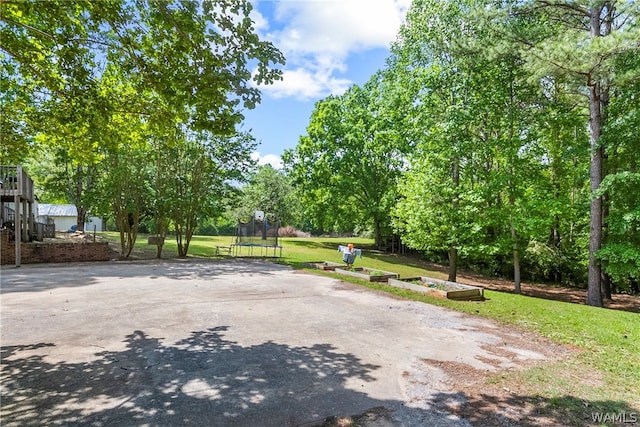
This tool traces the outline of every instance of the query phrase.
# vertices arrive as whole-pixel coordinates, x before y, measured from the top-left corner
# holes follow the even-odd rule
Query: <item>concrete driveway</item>
[[[369,426],[463,426],[469,423],[435,409],[432,399],[460,399],[439,369],[428,361],[447,361],[465,364],[480,370],[504,369],[532,359],[545,359],[545,355],[527,348],[524,340],[491,322],[417,302],[399,300],[385,294],[329,278],[298,272],[269,262],[250,260],[207,261],[190,259],[184,261],[126,262],[10,267],[1,270],[2,426],[67,425],[124,426],[130,425],[283,426],[318,425],[328,417],[368,413]]]

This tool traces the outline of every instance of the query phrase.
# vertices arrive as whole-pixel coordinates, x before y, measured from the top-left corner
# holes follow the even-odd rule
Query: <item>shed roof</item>
[[[38,216],[63,217],[77,217],[77,210],[75,205],[69,204],[58,205],[54,204],[38,204]]]

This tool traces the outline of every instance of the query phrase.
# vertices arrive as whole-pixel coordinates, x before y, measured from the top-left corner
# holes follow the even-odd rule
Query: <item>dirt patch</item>
[[[486,372],[461,363],[432,360],[426,360],[425,362],[445,372],[447,377],[446,383],[456,392],[445,392],[438,394],[434,400],[434,405],[436,409],[454,414],[468,421],[475,426],[554,426],[558,424],[555,417],[540,413],[539,408],[540,402],[534,397],[520,395],[517,391],[501,385],[491,384],[489,381],[490,377]]]
[[[89,232],[81,232],[78,231],[74,232],[66,233],[60,232],[56,232],[55,238],[45,238],[43,243],[58,243],[60,242],[69,243],[102,242],[107,241],[107,239],[100,235]]]
[[[572,395],[550,397],[539,394],[519,382],[511,370],[491,374],[464,364],[450,361],[424,360],[425,363],[442,371],[445,378],[443,385],[448,386],[450,391],[444,391],[434,396],[433,401],[434,409],[453,414],[467,421],[475,427],[509,427],[513,426],[524,427],[551,426],[588,426],[603,425],[592,420],[593,413],[598,411],[591,402]],[[600,374],[588,379],[586,374],[562,372],[573,382],[587,385],[602,384],[605,380]],[[534,366],[527,363],[526,367]]]
[[[392,416],[389,410],[383,407],[374,407],[360,414],[351,416],[331,417],[326,418],[322,423],[317,425],[316,427],[352,427],[356,426],[377,427],[387,427],[394,426],[392,419]]]
[[[587,294],[586,290],[560,286],[523,282],[521,285],[521,291],[522,295],[552,300],[581,304],[586,304]],[[457,282],[471,285],[480,286],[486,289],[501,292],[514,293],[514,283],[508,280],[497,278],[488,278],[467,271],[457,274]],[[614,294],[612,300],[605,302],[606,308],[640,313],[640,296],[625,294]],[[437,264],[425,263],[425,268],[446,273],[448,268]]]
[[[503,338],[502,342],[490,346],[485,344],[482,348],[495,357],[484,357],[481,361],[496,368],[495,371],[477,368],[465,363],[428,359],[422,361],[430,368],[439,370],[444,375],[439,375],[441,392],[436,394],[431,398],[434,409],[453,414],[467,421],[474,426],[557,426],[563,417],[549,409],[548,399],[538,396],[515,381],[505,381],[504,378],[514,371],[518,371],[544,364],[552,360],[560,360],[573,355],[579,350],[574,347],[556,344],[533,333],[523,332],[515,328],[503,326],[500,330],[493,332]],[[533,352],[544,355],[545,360],[537,360],[528,356]],[[505,363],[513,366],[504,370]]]
[[[521,283],[521,293],[524,295],[539,298],[581,304],[586,304],[587,294],[586,290],[565,287],[528,283]],[[514,293],[514,286],[513,282],[500,279],[488,279],[469,274],[459,275],[458,279],[464,283],[481,286],[486,289],[503,292]],[[626,294],[616,294],[611,301],[605,301],[606,308],[640,313],[640,297]]]

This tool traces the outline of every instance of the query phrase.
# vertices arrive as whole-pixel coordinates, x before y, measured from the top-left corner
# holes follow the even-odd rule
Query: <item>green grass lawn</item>
[[[545,402],[545,410],[563,414],[561,419],[568,425],[598,424],[588,419],[588,414],[597,412],[637,414],[640,424],[640,315],[636,313],[597,308],[582,305],[485,290],[485,302],[463,302],[439,299],[380,284],[371,283],[339,275],[340,279],[405,298],[443,306],[462,312],[493,319],[503,324],[538,333],[557,343],[575,346],[577,352],[558,361],[543,364],[523,370],[508,371],[490,379],[494,386],[517,390],[520,395],[535,396]],[[305,262],[322,261],[341,262],[341,254],[336,250],[339,244],[353,243],[364,250],[364,259],[356,259],[356,266],[399,273],[401,277],[426,276],[446,279],[446,275],[429,269],[416,258],[378,253],[372,250],[372,240],[359,238],[340,239],[334,238],[282,238],[283,256],[273,260],[297,268],[303,268]],[[232,243],[232,237],[195,236],[188,251],[191,257],[213,257],[216,245],[227,246]],[[155,246],[146,245],[146,236],[138,241],[134,254],[155,255]],[[176,256],[176,242],[168,238],[165,244],[164,256],[169,257]],[[111,241],[118,237],[115,233],[106,233]],[[333,275],[333,273],[317,271],[317,274]]]
[[[290,265],[296,268],[302,268],[304,263],[316,261],[325,261],[342,262],[342,254],[337,250],[338,245],[352,243],[358,248],[365,248],[365,258],[357,259],[355,265],[368,267],[368,268],[399,273],[401,277],[405,277],[428,274],[433,277],[446,279],[446,275],[436,271],[429,271],[413,258],[395,255],[382,254],[366,249],[373,248],[373,243],[372,239],[358,238],[341,239],[337,238],[281,238],[280,242],[283,247],[282,257],[272,259],[276,262]],[[227,236],[194,236],[190,244],[188,253],[190,257],[215,257],[216,246],[228,246],[233,243],[233,237]],[[156,246],[147,244],[147,235],[139,235],[133,253],[133,257],[147,258],[154,257],[156,252]],[[177,256],[177,246],[175,240],[169,235],[165,240],[163,252],[163,257],[170,258]],[[117,242],[118,234],[113,232],[101,233],[112,242]],[[246,256],[250,252],[244,247],[239,256]],[[253,254],[260,253],[257,248]],[[268,254],[273,255],[272,249]]]

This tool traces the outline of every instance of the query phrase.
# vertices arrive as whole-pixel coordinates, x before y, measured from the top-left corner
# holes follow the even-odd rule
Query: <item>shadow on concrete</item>
[[[162,338],[151,337],[137,330],[123,339],[126,347],[123,351],[102,351],[94,354],[94,360],[82,362],[55,362],[47,353],[54,344],[48,343],[1,347],[2,405],[0,410],[3,426],[94,425],[293,426],[419,426],[428,425],[451,426],[494,426],[583,425],[598,424],[587,418],[589,412],[596,414],[611,412],[610,416],[624,416],[630,420],[639,413],[622,402],[580,400],[570,396],[548,398],[511,394],[496,396],[482,394],[471,396],[456,392],[431,394],[428,402],[419,402],[424,409],[404,406],[404,402],[375,399],[357,389],[375,380],[373,374],[380,366],[364,363],[352,354],[340,352],[329,344],[296,347],[270,342],[247,346],[223,339],[228,327],[222,326],[191,333],[189,337],[174,343],[163,343]],[[576,406],[575,414],[553,409],[567,408]],[[345,417],[353,424],[344,424]]]
[[[140,330],[125,337],[126,349],[122,351],[105,351],[94,354],[95,360],[80,363],[68,362],[53,363],[47,360],[46,348],[54,345],[49,343],[2,347],[1,369],[3,381],[1,414],[4,426],[79,425],[134,425],[281,426],[320,425],[333,415],[349,415],[373,408],[396,406],[403,403],[377,400],[353,389],[376,379],[370,374],[380,366],[363,363],[352,354],[339,353],[332,345],[320,344],[309,347],[293,347],[272,342],[244,347],[223,338],[223,333],[229,328],[222,326],[192,333],[188,338],[172,344],[164,344],[161,339],[150,337]],[[418,421],[435,416],[420,410],[405,409],[407,418]]]
[[[51,264],[28,265],[17,268],[3,268],[0,277],[0,294],[16,292],[39,292],[59,288],[80,287],[95,284],[99,278],[127,279],[148,277],[152,279],[163,277],[175,280],[204,279],[212,279],[229,274],[243,274],[251,276],[260,276],[271,275],[275,272],[288,270],[288,267],[261,260],[237,259],[225,260],[186,259],[182,260],[124,261],[97,263]]]

